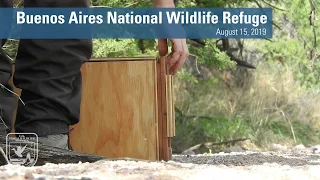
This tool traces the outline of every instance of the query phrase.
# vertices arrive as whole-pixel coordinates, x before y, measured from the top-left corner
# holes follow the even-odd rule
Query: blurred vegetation
[[[312,0],[232,0],[228,1],[218,0],[181,0],[176,2],[178,7],[272,7],[274,15],[274,37],[270,40],[236,40],[230,39],[217,43],[217,39],[209,39],[201,40],[201,43],[189,40],[188,44],[191,55],[189,60],[184,67],[175,77],[176,137],[173,138],[173,151],[179,153],[194,145],[206,142],[222,142],[242,138],[249,138],[259,149],[268,149],[273,142],[290,146],[302,143],[307,146],[319,143],[319,127],[320,105],[319,97],[320,87],[319,75],[320,71],[319,54],[320,45],[316,41],[320,35],[319,22],[316,18],[319,12],[320,3]],[[156,40],[132,39],[94,39],[94,57],[147,56],[153,56],[157,54]],[[91,0],[93,6],[123,7],[152,7],[152,1],[138,0]],[[13,59],[15,57],[18,40],[9,40],[4,48]],[[225,47],[226,42],[229,47],[235,47],[238,49],[230,55]],[[255,69],[244,67],[241,63],[245,62],[256,67]],[[309,15],[312,11],[316,14],[315,18]],[[209,150],[218,151],[213,146]]]

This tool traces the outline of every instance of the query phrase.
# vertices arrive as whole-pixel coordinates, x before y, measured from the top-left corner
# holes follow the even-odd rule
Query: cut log
[[[82,153],[78,153],[71,151],[57,148],[43,145],[39,143],[38,144],[38,158],[36,163],[35,166],[41,166],[46,164],[47,163],[52,163],[56,164],[61,163],[77,163],[81,162],[83,163],[88,162],[90,163],[98,161],[103,159],[107,159],[107,158],[100,156],[89,154]],[[6,137],[0,135],[0,147],[4,150],[2,151],[6,152]],[[7,163],[5,158],[0,152],[0,165],[6,165]],[[10,147],[16,148],[16,146],[12,145]]]

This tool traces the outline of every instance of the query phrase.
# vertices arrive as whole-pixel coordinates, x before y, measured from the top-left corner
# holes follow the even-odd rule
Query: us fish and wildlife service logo
[[[6,137],[6,153],[8,160],[11,164],[16,165],[29,166],[27,167],[33,166],[36,164],[38,157],[38,137],[36,134],[32,133],[9,133]]]

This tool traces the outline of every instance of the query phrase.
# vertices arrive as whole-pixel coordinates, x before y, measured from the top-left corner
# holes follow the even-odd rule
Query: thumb
[[[168,44],[167,39],[159,39],[158,42],[158,47],[159,55],[162,56],[166,56],[168,52]]]

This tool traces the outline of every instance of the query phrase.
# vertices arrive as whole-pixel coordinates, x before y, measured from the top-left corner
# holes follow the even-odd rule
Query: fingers
[[[175,64],[179,59],[181,55],[181,54],[183,51],[183,46],[181,42],[181,39],[173,39],[171,40],[172,46],[170,56],[168,56],[168,58],[167,62],[169,66],[171,66]]]
[[[170,66],[169,74],[174,74],[181,69],[181,68],[185,62],[189,54],[188,48],[186,43],[186,39],[171,39],[172,48],[172,52],[168,55],[166,59],[166,63]],[[159,39],[158,41],[158,45],[159,55],[162,56],[166,56],[168,52],[168,43],[166,39]]]
[[[185,62],[189,54],[188,48],[185,39],[179,39],[175,41],[173,41],[172,54],[171,58],[170,56],[168,62],[171,67],[169,72],[170,74],[174,74],[179,71]]]
[[[180,54],[179,52],[172,51],[172,54],[171,52],[169,57],[168,55],[168,59],[167,62],[169,66],[171,66],[175,64],[179,59],[181,55]]]
[[[158,48],[159,54],[160,56],[164,56],[167,55],[168,51],[168,46],[167,39],[159,39],[158,42]]]

